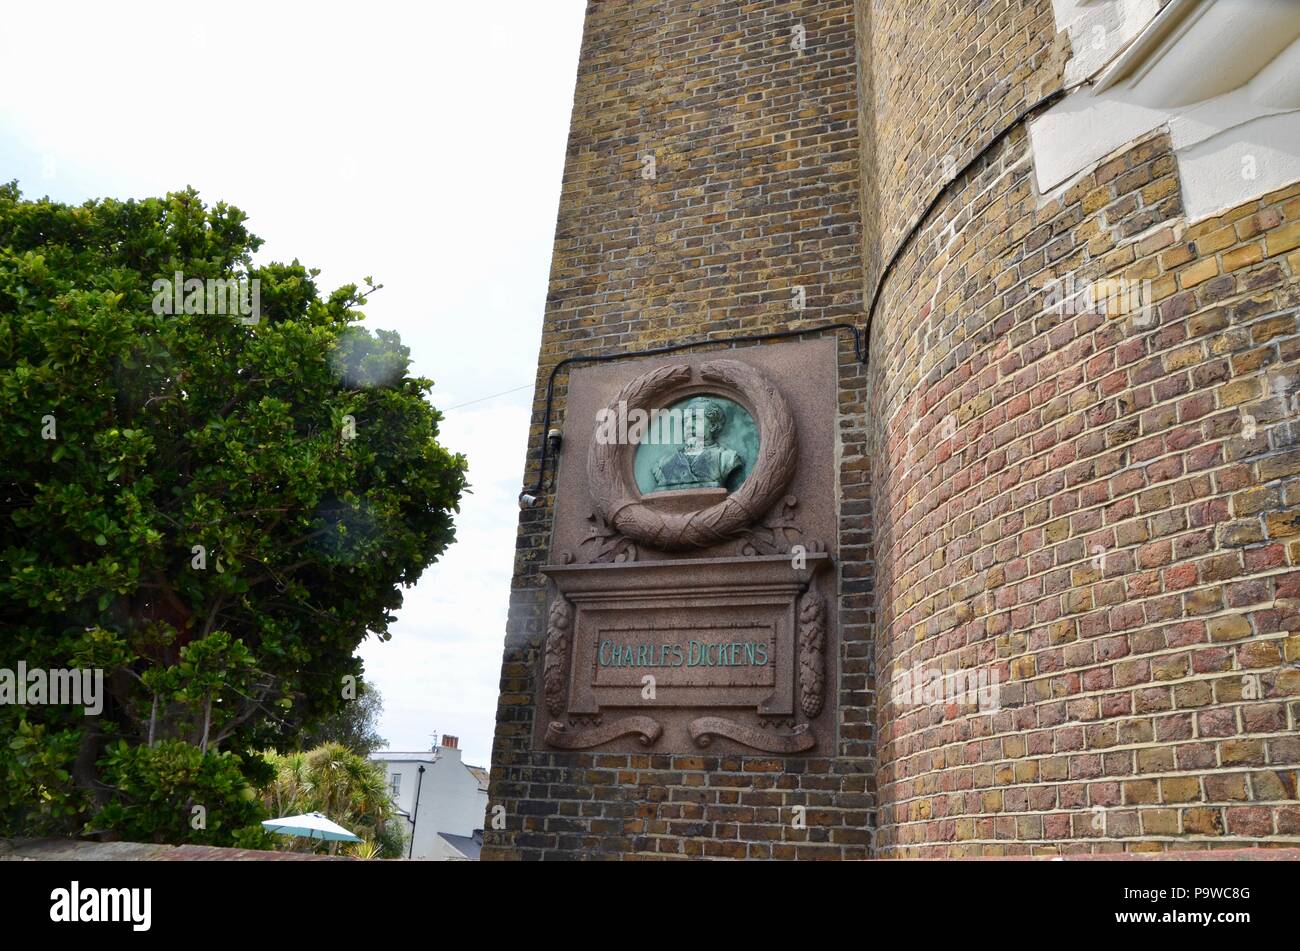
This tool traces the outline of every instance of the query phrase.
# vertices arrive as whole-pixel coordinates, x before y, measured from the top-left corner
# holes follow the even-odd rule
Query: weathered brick
[[[931,1],[871,5],[871,24],[854,22],[865,3],[781,0],[761,12],[709,0],[703,3],[589,4],[541,349],[542,378],[558,360],[812,325],[872,311],[871,354],[864,368],[840,345],[836,458],[840,533],[833,540],[840,623],[833,723],[810,754],[787,759],[740,749],[646,766],[546,748],[534,740],[545,720],[537,696],[546,600],[539,567],[552,561],[550,505],[521,515],[507,655],[512,688],[499,706],[493,797],[517,804],[529,769],[555,770],[545,790],[590,785],[592,808],[560,839],[489,830],[485,855],[580,855],[600,843],[611,854],[774,858],[973,855],[1046,848],[1068,851],[1178,847],[1207,838],[1299,835],[1293,784],[1300,743],[1293,735],[1300,685],[1294,620],[1300,581],[1285,579],[1300,560],[1300,455],[1275,381],[1296,377],[1300,193],[1244,203],[1204,222],[1186,222],[1170,136],[1159,132],[1088,170],[1064,195],[1039,198],[1026,134],[1013,117],[1063,79],[1057,24],[1048,0],[968,10]],[[885,665],[998,670],[1000,710],[896,709],[880,681]],[[1083,273],[1097,290],[1150,280],[1138,305],[1116,298],[1069,314],[1044,311],[1047,283]],[[545,394],[536,393],[527,480],[535,478]],[[809,50],[789,49],[789,24],[807,27]],[[819,820],[800,832],[788,825],[795,804]],[[788,310],[792,284],[808,290],[804,315]],[[642,153],[659,157],[658,177],[640,178]],[[858,102],[858,79],[870,78],[873,101]],[[1111,810],[1098,830],[1091,805]],[[565,415],[561,384],[552,418]]]

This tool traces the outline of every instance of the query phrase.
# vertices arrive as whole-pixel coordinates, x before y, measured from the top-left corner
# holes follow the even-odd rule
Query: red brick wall
[[[1300,184],[1189,228],[1182,216],[1176,165],[1163,134],[1134,145],[1040,208],[1022,129],[997,147],[928,222],[889,280],[872,335],[871,384],[879,620],[881,854],[891,856],[1150,850],[1300,842],[1296,784],[1300,753],[1299,541],[1300,451],[1295,449],[1300,245]],[[934,704],[902,707],[889,697],[889,677],[915,666],[996,670],[1002,682],[1000,711]],[[1046,282],[1069,273],[1149,281],[1147,315],[1044,312]]]

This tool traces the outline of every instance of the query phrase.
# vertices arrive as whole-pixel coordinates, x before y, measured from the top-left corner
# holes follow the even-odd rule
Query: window
[[[401,777],[401,773],[394,772],[390,777],[391,791],[393,797],[396,798],[400,795]]]

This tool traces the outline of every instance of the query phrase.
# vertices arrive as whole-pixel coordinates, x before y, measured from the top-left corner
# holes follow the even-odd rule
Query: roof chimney
[[[444,735],[442,738],[441,745],[445,748],[453,749],[458,748],[458,737],[451,735]]]

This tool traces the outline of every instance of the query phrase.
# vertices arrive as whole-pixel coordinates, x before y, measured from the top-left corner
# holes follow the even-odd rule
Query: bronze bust
[[[742,466],[743,461],[737,452],[722,447],[717,443],[726,423],[725,413],[721,405],[711,400],[699,399],[687,404],[682,413],[682,431],[685,445],[655,467],[653,473],[656,483],[665,490],[674,490],[723,487],[728,479]]]

